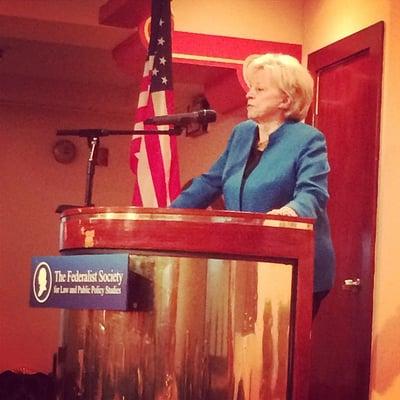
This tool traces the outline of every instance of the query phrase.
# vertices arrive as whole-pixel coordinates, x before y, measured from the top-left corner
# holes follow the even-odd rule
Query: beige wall
[[[304,0],[219,0],[215,1],[203,0],[197,0],[193,2],[186,0],[173,0],[171,4],[177,30],[191,32],[255,39],[291,43],[301,43],[303,32],[303,6]]]
[[[373,400],[400,398],[400,370],[398,359],[400,352],[400,338],[398,334],[398,328],[400,324],[400,297],[399,290],[400,274],[396,254],[399,246],[398,237],[398,225],[400,221],[400,210],[399,206],[400,190],[399,158],[400,152],[400,138],[396,124],[398,116],[398,106],[400,102],[400,84],[398,78],[398,74],[400,70],[400,2],[392,1],[386,34],[383,109],[380,166],[377,241],[377,258],[375,284],[372,366],[371,387]]]
[[[387,20],[389,13],[389,6],[390,0],[356,0],[352,1],[340,0],[306,0],[304,7],[304,36],[303,47],[305,55],[310,53],[333,42],[358,31],[381,20]]]
[[[307,0],[305,5],[304,32],[304,53],[307,54],[381,20],[385,21],[384,76],[383,87],[380,160],[376,257],[372,358],[371,363],[371,400],[384,399],[390,400],[400,398],[400,370],[398,362],[400,351],[400,338],[398,334],[398,326],[400,326],[400,299],[399,292],[400,270],[395,256],[398,245],[398,236],[396,232],[400,219],[400,209],[397,202],[400,197],[400,182],[398,162],[400,151],[400,138],[395,123],[400,101],[400,86],[397,76],[400,69],[400,30],[398,22],[400,15],[400,3],[396,1],[368,0],[355,0],[351,2],[344,0]]]
[[[88,127],[106,127],[112,129],[130,129],[130,116],[108,110],[101,104],[106,90],[97,90],[98,103],[94,102],[96,91],[93,87],[87,91],[57,82],[20,80],[14,81],[2,79],[0,97],[0,147],[2,151],[1,166],[0,213],[1,218],[0,233],[0,291],[1,295],[0,310],[0,371],[12,368],[25,368],[46,372],[51,370],[52,354],[57,350],[59,334],[59,311],[51,309],[33,309],[29,307],[30,258],[35,255],[57,255],[59,220],[54,211],[58,204],[84,204],[86,166],[88,147],[85,139],[71,138],[77,147],[77,158],[70,164],[60,164],[53,159],[52,148],[56,140],[56,129],[74,129]],[[93,198],[96,205],[130,205],[133,181],[129,168],[129,136],[116,138],[103,138],[102,145],[109,148],[109,166],[96,168]],[[118,97],[114,88],[113,102],[117,103]],[[120,93],[119,105],[125,97]],[[82,100],[82,105],[77,105],[77,99]]]

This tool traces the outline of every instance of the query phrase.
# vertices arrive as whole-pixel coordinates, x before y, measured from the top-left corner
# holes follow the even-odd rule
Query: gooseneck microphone
[[[216,121],[217,113],[213,110],[204,109],[203,110],[187,113],[174,114],[161,116],[156,116],[148,119],[144,121],[144,124],[149,125],[167,125],[186,126],[192,123],[196,123],[205,124]]]

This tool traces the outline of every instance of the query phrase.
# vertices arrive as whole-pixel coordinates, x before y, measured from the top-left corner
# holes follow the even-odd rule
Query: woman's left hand
[[[268,212],[267,214],[272,215],[276,215],[291,216],[296,217],[297,215],[297,214],[292,208],[285,206],[282,207],[278,209],[274,209]]]

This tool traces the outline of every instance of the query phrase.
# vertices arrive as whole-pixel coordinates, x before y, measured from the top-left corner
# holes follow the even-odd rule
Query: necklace
[[[263,141],[259,141],[257,145],[257,150],[260,151],[264,151],[267,146],[268,146],[269,138],[268,136],[267,139]]]
[[[283,123],[284,122],[279,121],[275,121],[275,122],[268,125],[266,125],[258,124],[258,138],[259,140],[257,146],[257,150],[260,151],[264,151],[267,147],[269,142],[269,138],[271,134],[275,132]]]

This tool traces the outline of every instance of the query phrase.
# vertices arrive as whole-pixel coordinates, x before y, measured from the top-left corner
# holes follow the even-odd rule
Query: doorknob
[[[350,290],[359,289],[361,286],[361,282],[360,278],[355,278],[357,279],[345,279],[343,285],[342,284],[342,289],[346,290]]]

